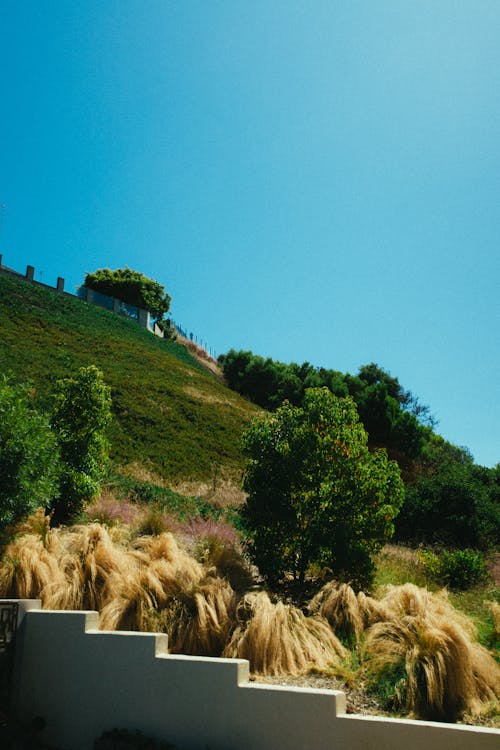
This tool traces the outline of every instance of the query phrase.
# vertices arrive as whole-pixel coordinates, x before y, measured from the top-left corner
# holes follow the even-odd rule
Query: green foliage
[[[417,551],[400,545],[388,544],[376,555],[375,562],[376,568],[373,583],[373,592],[379,592],[389,585],[402,585],[409,582],[424,588],[432,588],[434,584],[430,577],[425,571]]]
[[[416,543],[439,544],[451,547],[472,547],[486,549],[500,543],[500,472],[496,469],[489,469],[474,465],[466,453],[452,446],[452,451],[447,450],[443,441],[432,441],[438,443],[433,463],[429,461],[426,473],[419,477],[415,484],[407,487],[405,501],[396,525],[397,540]],[[431,451],[427,446],[427,455]]]
[[[161,324],[170,307],[171,298],[160,283],[147,277],[141,273],[130,269],[126,268],[113,270],[107,269],[99,269],[93,273],[88,273],[84,282],[84,286],[148,311],[156,318],[157,322]]]
[[[0,379],[0,528],[11,525],[40,507],[46,507],[52,498],[57,495],[58,481],[58,449],[47,419],[33,408],[30,390],[25,386],[11,384],[3,375]]]
[[[285,399],[297,406],[302,403],[306,389],[312,387],[326,387],[337,396],[351,395],[356,403],[361,421],[366,429],[371,446],[382,446],[399,452],[409,459],[416,459],[421,453],[429,428],[423,425],[434,425],[428,407],[422,406],[410,392],[403,389],[398,380],[374,363],[360,367],[357,377],[324,368],[315,368],[307,362],[300,365],[283,363],[257,356],[248,351],[232,350],[219,358],[228,385],[232,388],[266,409],[275,410]]]
[[[113,463],[120,465],[134,463],[147,465],[155,475],[174,484],[185,479],[207,481],[212,475],[212,466],[219,463],[225,476],[238,480],[244,465],[240,443],[241,432],[258,411],[256,407],[222,385],[194,361],[184,345],[155,337],[132,321],[103,309],[45,289],[0,275],[0,372],[10,368],[18,381],[34,383],[40,408],[48,412],[51,407],[50,395],[58,379],[69,377],[80,367],[93,363],[103,372],[106,383],[111,387],[113,420],[109,427],[110,455]]]
[[[373,569],[371,557],[393,533],[393,522],[403,500],[403,487],[397,463],[388,460],[385,451],[369,452],[365,430],[360,423],[354,402],[350,398],[338,399],[327,388],[307,390],[302,408],[286,403],[275,412],[254,422],[244,435],[244,451],[248,458],[243,486],[249,495],[241,513],[250,537],[250,552],[261,573],[273,584],[289,575],[302,584],[311,565],[327,570],[337,578],[365,585],[370,579]]]
[[[500,588],[493,583],[490,578],[464,590],[450,590],[449,597],[451,604],[465,613],[472,618],[478,630],[478,641],[487,648],[495,652],[497,661],[500,661],[500,651],[498,647],[498,628],[495,624],[494,616],[490,606],[492,602],[498,602],[500,598]]]
[[[400,450],[407,456],[413,458],[418,457],[423,446],[424,429],[419,425],[415,416],[403,410],[398,400],[389,394],[387,386],[383,383],[365,386],[357,392],[355,397],[360,418],[369,435],[372,444]]]
[[[455,550],[441,550],[436,552],[426,549],[419,551],[419,558],[425,572],[438,584],[461,590],[466,589],[487,579],[488,572],[483,553],[471,549]]]
[[[413,416],[422,424],[433,428],[437,422],[431,414],[430,407],[421,404],[418,398],[409,391],[403,389],[397,378],[392,376],[386,371],[375,363],[371,363],[368,365],[364,365],[359,368],[358,374],[358,378],[365,382],[368,386],[379,385],[383,385],[388,396],[398,402],[404,410]]]
[[[403,663],[397,661],[393,663],[388,662],[378,671],[374,670],[372,671],[368,670],[367,679],[367,687],[369,692],[377,696],[383,707],[387,710],[403,713],[401,709],[404,705],[406,700],[407,672]]]
[[[108,445],[105,433],[111,419],[111,402],[110,389],[104,382],[102,373],[94,365],[80,368],[74,377],[58,381],[54,395],[54,404],[51,423],[60,447],[62,471],[61,476],[61,492],[59,501],[55,505],[57,520],[66,520],[80,511],[84,502],[93,498],[99,493],[101,485],[108,463]]]

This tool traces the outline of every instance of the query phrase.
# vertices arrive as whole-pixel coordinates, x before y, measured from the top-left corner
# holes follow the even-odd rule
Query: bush
[[[81,367],[74,378],[68,378],[58,381],[54,396],[54,406],[51,422],[60,447],[62,467],[60,490],[61,494],[59,502],[55,504],[55,513],[57,520],[64,521],[80,512],[84,503],[96,497],[99,493],[108,463],[108,446],[105,433],[111,418],[111,404],[110,389],[104,382],[102,374],[95,366]]]
[[[403,500],[403,486],[397,464],[388,460],[385,451],[370,452],[367,446],[367,435],[359,420],[354,402],[350,398],[338,399],[327,388],[307,389],[302,409],[286,403],[274,413],[256,420],[244,435],[244,450],[248,458],[243,487],[250,494],[241,512],[249,537],[249,552],[262,574],[273,584],[290,576],[302,587],[312,565],[342,580],[351,580],[361,585],[369,583],[373,569],[372,556],[394,532],[393,522]]]
[[[489,576],[483,553],[469,549],[449,551],[441,549],[437,554],[430,550],[422,550],[419,554],[420,561],[428,575],[435,580],[438,584],[448,586],[453,589],[463,590],[483,581]]]
[[[59,469],[58,448],[47,419],[34,409],[30,392],[27,386],[10,384],[6,378],[1,377],[0,385],[0,528],[16,523],[23,517],[32,513],[39,507],[46,507],[58,492],[58,473]]]
[[[436,545],[447,547],[487,549],[500,545],[500,467],[490,469],[474,465],[471,456],[464,450],[451,445],[434,435],[425,449],[423,472],[413,485],[407,486],[405,500],[396,524],[396,536],[398,541]]]

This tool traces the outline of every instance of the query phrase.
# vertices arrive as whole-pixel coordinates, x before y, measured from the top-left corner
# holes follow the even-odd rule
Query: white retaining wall
[[[39,602],[26,602],[22,603],[16,647],[13,698],[14,709],[21,720],[28,722],[39,716],[45,720],[44,741],[69,750],[91,750],[94,739],[107,729],[126,728],[175,743],[177,750],[361,750],[495,750],[500,747],[500,730],[384,718],[345,715],[345,695],[338,691],[302,689],[258,684],[248,681],[248,662],[244,660],[218,659],[172,655],[167,654],[167,637],[163,635],[98,631],[98,613],[41,611]]]

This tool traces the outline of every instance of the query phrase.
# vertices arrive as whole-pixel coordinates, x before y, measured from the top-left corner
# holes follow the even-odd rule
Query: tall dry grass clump
[[[126,575],[113,575],[109,584],[114,593],[102,609],[99,622],[102,629],[122,629],[166,632],[169,636],[169,650],[174,653],[219,656],[227,641],[234,622],[235,594],[228,582],[213,575],[208,574],[206,568],[181,549],[171,533],[163,533],[157,536],[141,537],[135,541],[133,549],[135,568]]]
[[[336,634],[350,643],[359,645],[365,629],[377,622],[390,619],[389,611],[385,602],[376,599],[360,591],[356,594],[350,585],[344,583],[340,584],[333,581],[326,584],[315,596],[308,605],[308,610],[313,614],[318,614],[326,619]]]
[[[165,605],[180,586],[191,587],[204,576],[204,568],[180,548],[171,534],[165,533],[155,537],[143,537],[130,544],[127,533],[121,533],[119,526],[109,530],[99,523],[47,530],[37,520],[25,528],[29,532],[34,524],[44,532],[26,533],[16,538],[5,548],[0,574],[0,595],[21,598],[41,598],[43,607],[50,609],[91,609],[101,612],[100,627],[114,629],[118,627],[142,630],[153,621],[151,610]]]
[[[70,598],[67,590],[54,591],[52,597],[50,606],[54,608],[87,609],[100,611],[113,595],[113,589],[109,586],[112,579],[118,577],[126,577],[135,562],[132,555],[122,546],[113,542],[106,528],[97,522],[87,525],[76,526],[69,529],[56,529],[51,532],[48,543],[58,558],[60,566],[64,572],[67,584],[72,593]]]
[[[427,616],[447,618],[457,623],[473,638],[477,637],[477,630],[472,620],[454,608],[450,602],[446,589],[436,593],[410,583],[398,586],[386,586],[384,595],[379,601],[379,618],[387,620],[397,618],[405,615],[414,616]]]
[[[333,633],[324,619],[313,617],[307,617],[298,609],[280,602],[273,604],[265,592],[249,593],[240,600],[237,610],[238,624],[229,643],[223,652],[223,656],[234,658],[244,658],[249,660],[252,673],[267,675],[302,674],[314,665],[319,669],[325,669],[347,656],[347,651]]]
[[[382,602],[360,591],[356,596],[358,603],[359,611],[363,621],[363,625],[364,629],[377,622],[385,620],[389,617],[387,610]]]
[[[128,560],[130,564],[126,571],[114,571],[109,580],[108,591],[112,592],[100,613],[99,625],[101,629],[115,630],[162,631],[164,627],[161,611],[171,604],[180,590],[192,588],[204,575],[203,567],[181,549],[171,533],[164,532],[157,536],[143,536],[135,540],[128,552]]]
[[[351,643],[358,643],[364,628],[364,617],[357,596],[351,587],[347,583],[338,584],[334,581],[326,584],[311,601],[308,608],[312,614],[318,614],[326,619],[336,634]]]
[[[163,592],[153,577],[148,576],[147,571],[133,570],[126,576],[112,576],[109,582],[109,589],[113,591],[113,596],[106,601],[99,614],[99,629],[104,630],[112,630],[150,632],[161,630],[158,621],[154,614],[158,605],[158,600]]]
[[[165,603],[168,598],[176,594],[181,583],[183,588],[188,588],[199,582],[204,574],[203,565],[199,563],[180,547],[175,538],[170,532],[164,532],[157,536],[143,536],[135,541],[133,547],[142,563],[146,566],[149,576],[155,578],[163,593],[159,596],[159,605]]]
[[[466,711],[473,714],[478,713],[484,704],[500,697],[500,669],[486,649],[475,642],[475,628],[470,620],[455,610],[444,595],[433,594],[410,584],[390,588],[380,604],[385,608],[386,618],[370,627],[366,634],[365,652],[368,656],[368,668],[377,679],[396,675],[400,678],[395,688],[394,699],[397,707],[410,712],[421,718],[436,720],[454,721]]]
[[[66,581],[57,559],[44,545],[41,537],[33,534],[27,534],[14,540],[6,547],[0,572],[0,596],[8,598],[41,598],[43,607],[50,607],[51,600],[55,593],[65,585]]]
[[[168,604],[165,613],[165,621],[166,629],[169,634],[169,650],[174,653],[209,656],[220,656],[229,639],[235,621],[236,595],[227,581],[217,577],[209,576],[190,588],[180,586],[177,593]]]

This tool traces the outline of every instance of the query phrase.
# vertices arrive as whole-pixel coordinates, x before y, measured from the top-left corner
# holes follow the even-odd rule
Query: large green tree
[[[161,325],[170,307],[171,298],[160,283],[147,277],[143,273],[127,268],[113,270],[107,269],[99,269],[93,273],[88,273],[85,279],[84,286],[116,298],[126,303],[149,311],[156,321]]]
[[[27,386],[10,383],[5,377],[0,377],[0,529],[17,521],[41,507],[46,507],[58,492],[59,451],[47,419],[36,411],[33,405],[30,391]]]
[[[302,408],[285,403],[273,414],[266,415],[256,420],[244,434],[243,443],[248,460],[243,483],[249,497],[241,512],[248,532],[250,554],[264,576],[273,584],[290,576],[301,585],[312,568],[321,569],[340,579],[349,580],[361,585],[368,584],[373,571],[372,555],[394,534],[393,522],[402,504],[404,492],[398,464],[388,460],[385,450],[369,452],[366,432],[359,420],[355,404],[351,398],[337,398],[326,388],[306,389]]]

